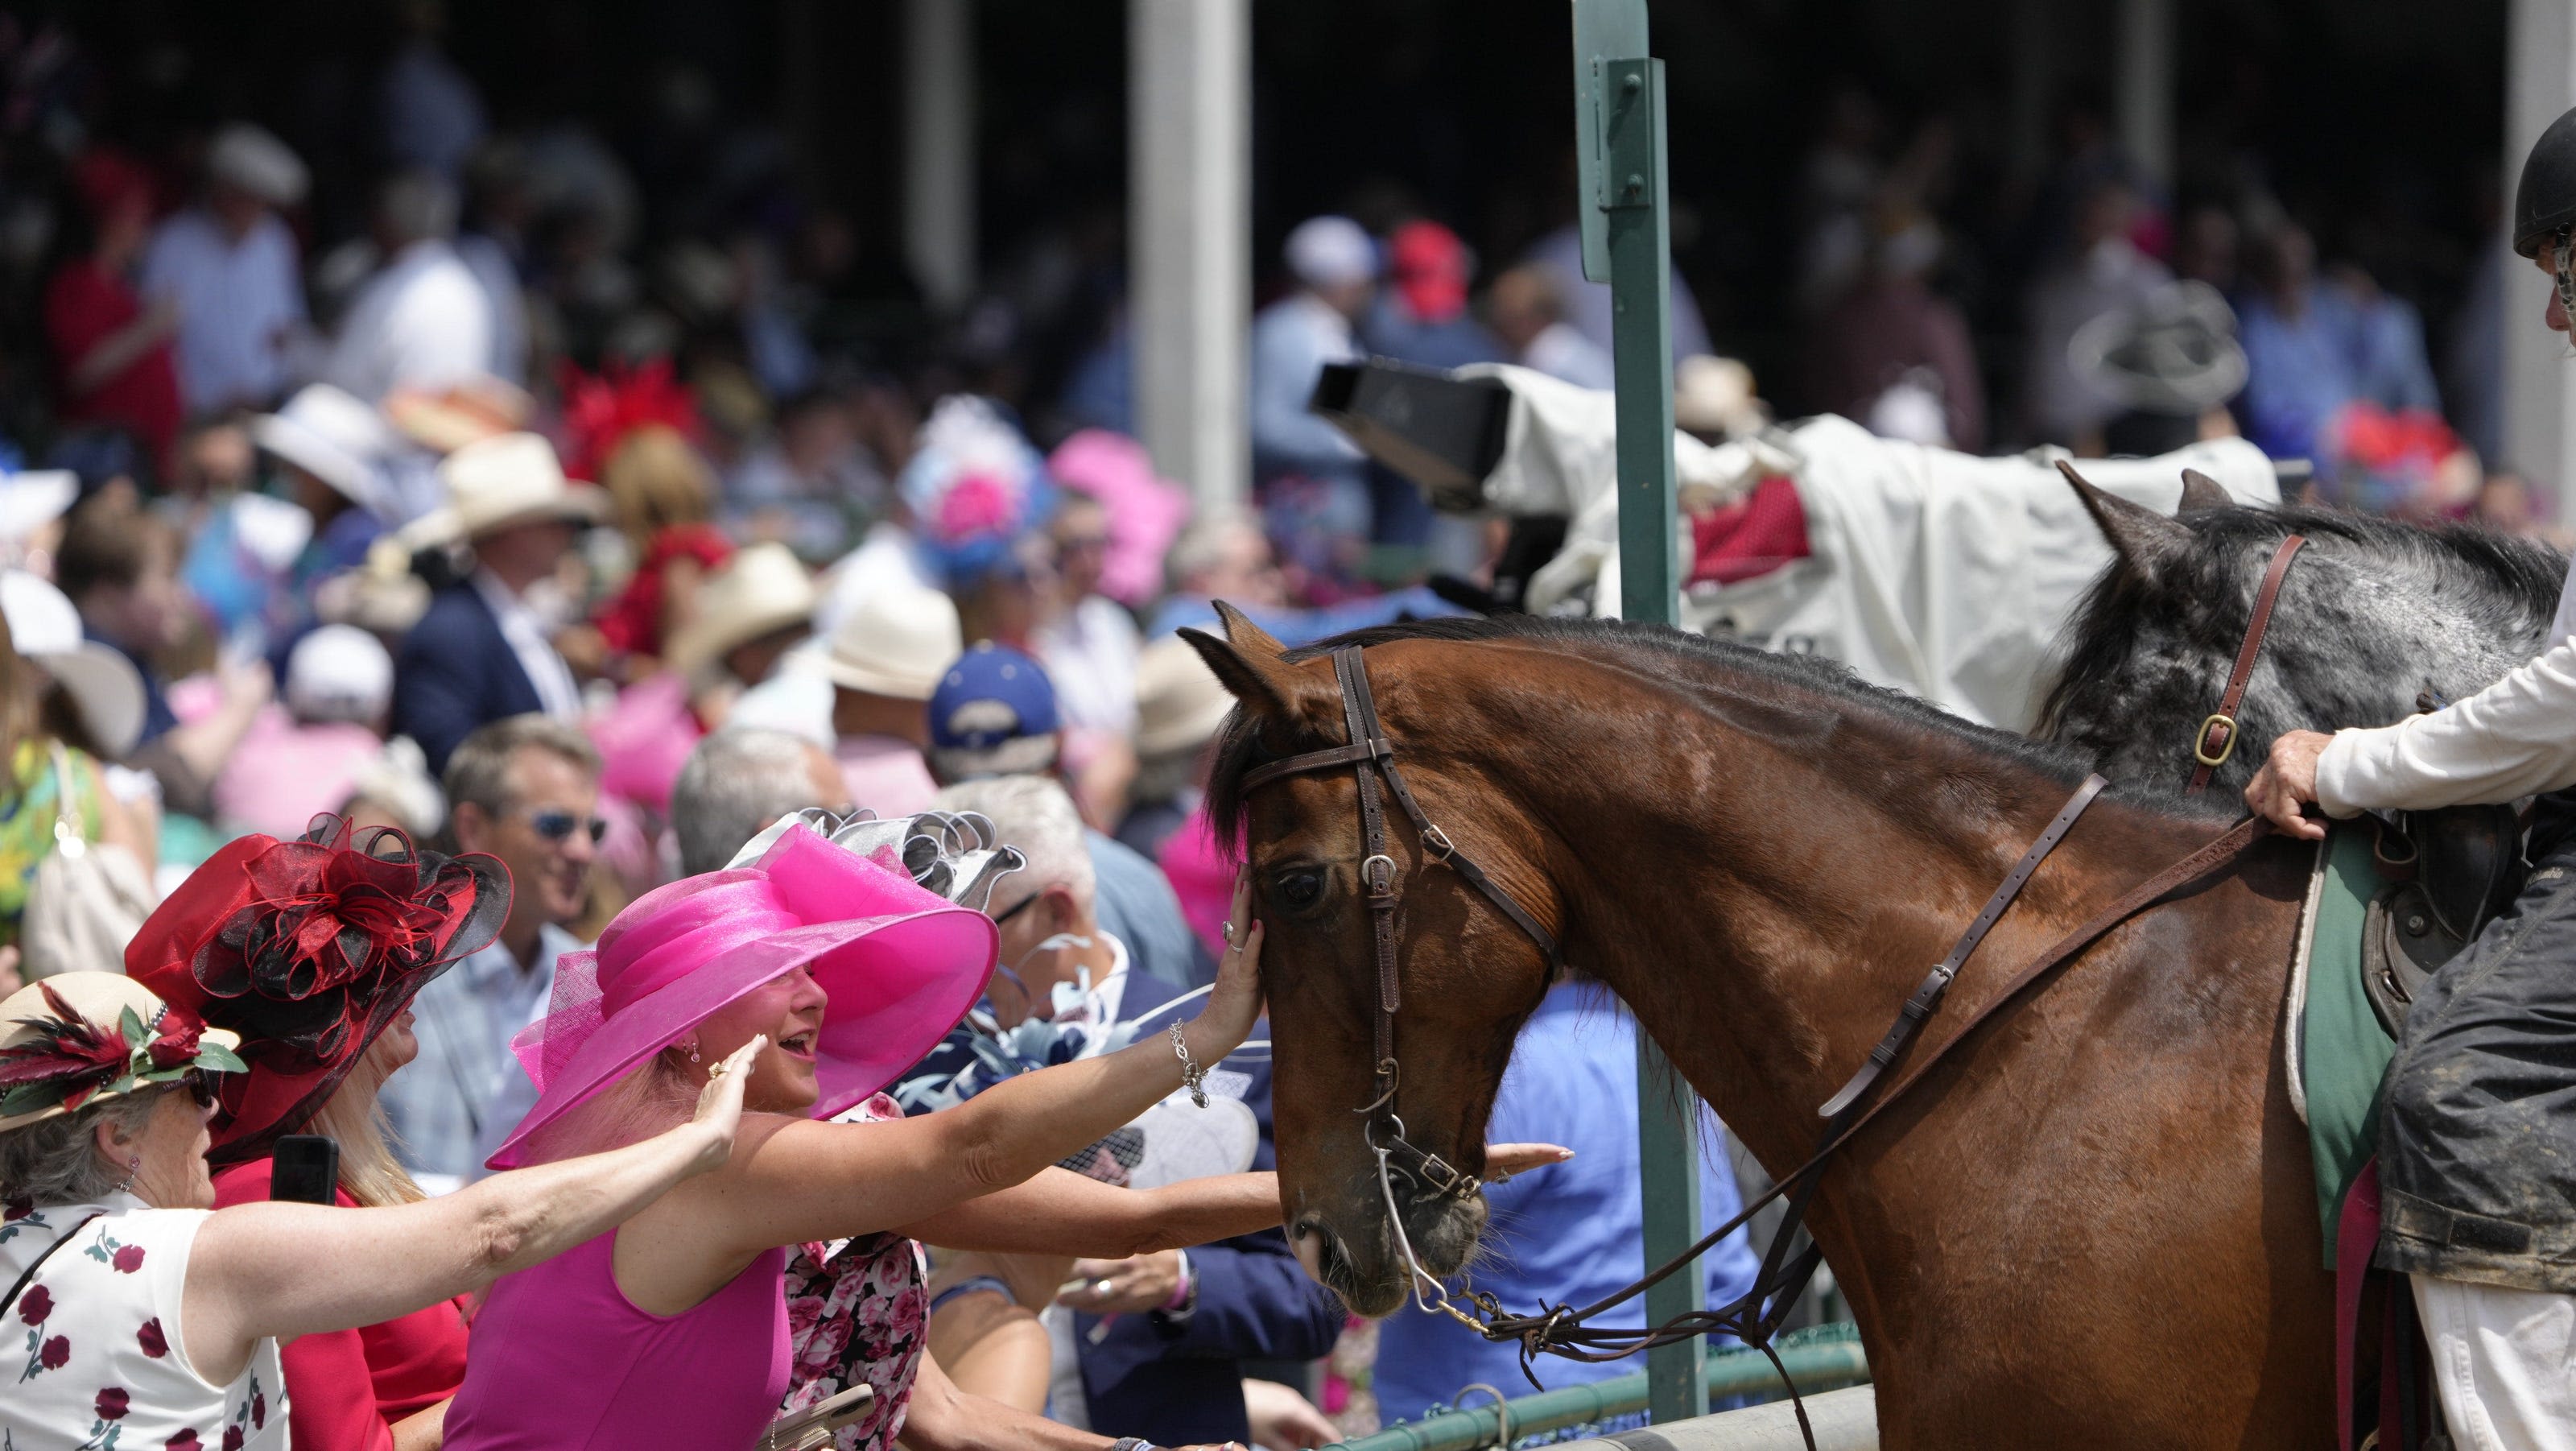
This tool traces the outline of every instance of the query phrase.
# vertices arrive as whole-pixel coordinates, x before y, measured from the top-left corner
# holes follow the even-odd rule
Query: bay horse
[[[2415,711],[2419,693],[2447,702],[2470,695],[2541,653],[2568,562],[2548,545],[2463,524],[2422,525],[2327,509],[2235,506],[2187,492],[2180,515],[2168,516],[2073,480],[2115,555],[2070,616],[2034,734],[2072,747],[2115,781],[2180,789],[2192,774],[2194,733],[2219,699],[2273,550],[2292,532],[2309,541],[2283,579],[2275,614],[2241,710],[2237,747],[2211,778],[2211,795],[2234,801],[2281,732],[2390,724]]]
[[[2322,1448],[2334,1429],[2330,1304],[2305,1142],[2280,1067],[2286,975],[2311,849],[2273,838],[2120,927],[1954,1052],[1831,1164],[1808,1220],[1850,1302],[1876,1377],[1882,1446]],[[1816,1108],[1858,1064],[1893,1012],[2065,799],[2089,764],[2073,751],[1969,724],[1812,657],[1777,656],[1652,626],[1512,617],[1416,623],[1357,633],[1386,737],[1427,816],[1560,943],[1567,963],[1609,987],[1775,1177],[1804,1161],[1821,1130]],[[1346,744],[1341,692],[1322,646],[1289,652],[1229,609],[1226,639],[1184,631],[1239,702],[1211,775],[1210,816],[1247,858],[1263,923],[1283,1217],[1303,1263],[1363,1315],[1395,1311],[1408,1286],[1360,1111],[1374,1096],[1375,969],[1355,779],[1347,769],[1244,784],[1264,762]],[[1414,1145],[1472,1173],[1513,1038],[1549,985],[1546,956],[1390,810],[1385,836],[1396,883],[1398,1112]],[[2117,787],[2081,818],[1959,976],[1915,1056],[1980,1008],[2021,961],[2125,890],[2218,834],[2237,813],[2214,802]],[[1445,1276],[1468,1262],[1485,1220],[1483,1199],[1396,1191],[1407,1235],[1426,1266]]]

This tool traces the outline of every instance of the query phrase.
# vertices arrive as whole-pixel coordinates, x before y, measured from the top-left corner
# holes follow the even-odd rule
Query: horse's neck
[[[1857,1068],[1900,1004],[1949,947],[2072,788],[2037,777],[1988,791],[1939,768],[1939,748],[1839,731],[1831,765],[1705,773],[1696,800],[1662,802],[1640,836],[1657,844],[1649,870],[1581,874],[1568,960],[1616,989],[1682,1073],[1775,1173],[1805,1158],[1822,1126],[1814,1110]],[[2116,892],[2137,874],[2139,847],[2130,813],[2107,805],[2060,849],[1971,962],[1999,976]]]

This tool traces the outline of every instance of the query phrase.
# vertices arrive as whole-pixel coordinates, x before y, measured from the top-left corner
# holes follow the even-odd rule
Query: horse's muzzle
[[[1410,1273],[1381,1203],[1371,1200],[1358,1213],[1331,1217],[1315,1211],[1301,1215],[1290,1227],[1290,1241],[1299,1261],[1312,1278],[1337,1292],[1354,1313],[1379,1318],[1400,1308],[1412,1290]],[[1418,1198],[1405,1205],[1405,1227],[1417,1259],[1426,1270],[1443,1278],[1455,1273],[1471,1256],[1487,1219],[1487,1208],[1481,1196],[1462,1199],[1447,1196]],[[1353,1226],[1347,1236],[1335,1227],[1335,1221]]]

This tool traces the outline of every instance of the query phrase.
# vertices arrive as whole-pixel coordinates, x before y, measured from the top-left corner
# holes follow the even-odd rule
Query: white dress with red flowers
[[[101,1203],[37,1208],[11,1201],[0,1220],[0,1294],[66,1233],[71,1240],[49,1256],[0,1320],[0,1451],[285,1451],[288,1439],[284,1384],[275,1340],[260,1340],[247,1368],[227,1386],[208,1384],[190,1365],[177,1327],[190,1247],[211,1211],[153,1209],[129,1194],[113,1194]]]

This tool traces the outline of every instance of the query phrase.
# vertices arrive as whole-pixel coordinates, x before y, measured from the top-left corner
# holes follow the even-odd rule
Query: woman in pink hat
[[[1272,1176],[1228,1175],[1142,1196],[1090,1185],[1115,1205],[1061,1187],[1015,1187],[1186,1086],[1241,1042],[1258,1014],[1259,926],[1246,924],[1199,1019],[1123,1051],[1017,1077],[948,1112],[883,1122],[816,1123],[808,1113],[865,1099],[926,1053],[969,1008],[993,967],[997,938],[990,921],[796,825],[751,867],[694,877],[645,895],[613,921],[595,952],[562,960],[551,1013],[518,1046],[541,1090],[539,1103],[491,1161],[497,1169],[558,1159],[655,1132],[695,1096],[712,1062],[761,1034],[771,1041],[750,1066],[745,1127],[732,1165],[546,1267],[498,1283],[475,1327],[465,1383],[444,1426],[450,1451],[745,1447],[760,1443],[790,1382],[791,1330],[781,1279],[791,1248],[892,1231],[963,1248],[1061,1250],[1067,1238],[1094,1237],[1080,1252],[1119,1256],[1250,1232],[1279,1222]],[[1099,1448],[1109,1441],[1026,1416],[1010,1427],[1021,1445]]]

